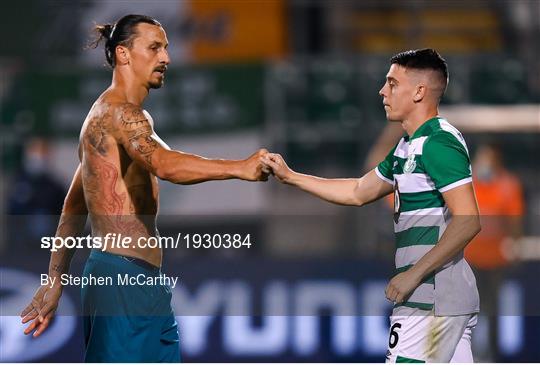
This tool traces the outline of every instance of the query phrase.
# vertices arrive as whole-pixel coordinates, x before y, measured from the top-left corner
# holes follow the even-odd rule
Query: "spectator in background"
[[[473,181],[481,216],[482,230],[465,249],[466,260],[474,267],[478,284],[482,312],[488,316],[489,324],[489,348],[483,350],[484,354],[479,354],[485,361],[496,362],[500,360],[498,350],[498,320],[499,310],[498,306],[499,290],[504,279],[506,270],[511,263],[504,253],[504,243],[509,238],[515,240],[522,235],[522,218],[524,211],[524,202],[521,183],[518,178],[504,167],[501,150],[496,144],[484,144],[479,147],[473,160]]]
[[[61,211],[65,194],[65,188],[58,182],[50,171],[49,164],[50,153],[48,144],[45,139],[37,137],[28,140],[24,147],[23,161],[20,169],[15,175],[11,185],[8,189],[7,202],[7,213],[12,216],[10,227],[25,225],[26,229],[18,229],[10,234],[10,242],[26,244],[38,247],[41,237],[45,235],[54,235],[58,219],[57,214]]]

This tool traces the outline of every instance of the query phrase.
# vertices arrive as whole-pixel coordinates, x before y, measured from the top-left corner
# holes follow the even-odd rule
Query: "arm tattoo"
[[[121,127],[126,136],[129,143],[129,146],[139,153],[143,157],[147,164],[151,166],[152,162],[152,155],[159,145],[152,136],[153,132],[149,122],[140,109],[132,106],[124,107],[121,118]]]
[[[93,118],[89,123],[87,132],[88,140],[91,146],[102,156],[106,155],[105,135],[105,129],[103,125],[103,118]]]

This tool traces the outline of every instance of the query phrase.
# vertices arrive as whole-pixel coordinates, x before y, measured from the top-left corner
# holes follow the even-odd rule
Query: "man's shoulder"
[[[143,110],[141,106],[132,103],[126,102],[106,102],[111,117],[111,121],[114,127],[121,128],[128,128],[138,126],[148,121],[149,117],[147,113]]]
[[[142,107],[128,102],[124,103],[120,103],[117,107],[118,118],[121,123],[125,123],[140,122],[148,119],[146,114]]]
[[[455,127],[451,124],[445,119],[439,117],[438,123],[434,124],[432,129],[429,134],[425,140],[424,149],[431,150],[429,149],[437,148],[437,146],[453,146],[461,148],[467,149],[465,140],[461,132]]]
[[[436,139],[453,136],[458,139],[463,139],[462,133],[453,125],[446,119],[442,118],[437,118],[437,123],[432,124],[430,132],[427,137],[431,137],[438,136],[434,138]]]

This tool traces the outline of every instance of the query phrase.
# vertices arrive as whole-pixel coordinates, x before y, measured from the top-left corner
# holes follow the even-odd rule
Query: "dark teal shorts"
[[[88,285],[81,289],[83,306],[85,345],[85,362],[180,362],[178,327],[171,306],[171,288],[166,285],[124,285],[123,279],[127,277],[156,277],[162,274],[160,269],[149,264],[145,265],[129,258],[96,250],[92,250],[85,266],[83,275],[89,279],[99,277],[112,279],[105,285]]]

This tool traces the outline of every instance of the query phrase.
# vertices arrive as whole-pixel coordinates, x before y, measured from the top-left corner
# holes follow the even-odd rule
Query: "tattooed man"
[[[245,160],[224,160],[208,159],[171,149],[154,133],[152,117],[141,107],[151,88],[161,88],[170,59],[167,50],[168,43],[165,31],[155,19],[140,15],[126,15],[115,23],[95,26],[99,37],[94,43],[96,47],[104,39],[106,60],[113,70],[112,84],[95,102],[82,126],[78,151],[80,162],[66,197],[56,236],[61,237],[76,237],[82,233],[88,215],[91,220],[92,237],[104,237],[108,234],[120,234],[136,242],[139,238],[157,236],[155,218],[158,211],[158,178],[178,184],[193,184],[211,180],[238,179],[250,181],[262,181],[268,179],[260,161],[266,150],[260,150]],[[137,362],[180,361],[178,329],[170,306],[171,292],[169,286],[156,284],[149,286],[92,285],[82,290],[86,353],[85,360],[92,362]],[[85,266],[84,276],[144,275],[148,277],[159,277],[162,258],[161,249],[130,245],[123,247],[108,247],[105,251],[93,250]],[[60,280],[52,281],[55,285],[40,286],[31,302],[22,312],[23,323],[30,322],[24,333],[38,336],[47,328],[56,310],[63,289]],[[68,272],[74,250],[63,247],[50,255],[49,278],[56,279]]]

